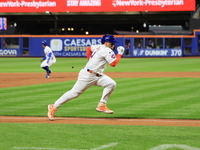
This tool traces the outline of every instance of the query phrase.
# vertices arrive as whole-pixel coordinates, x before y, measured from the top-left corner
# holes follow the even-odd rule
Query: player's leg
[[[52,59],[52,64],[56,63],[56,58],[55,55]]]
[[[48,64],[49,67],[55,63],[56,63],[56,58],[55,57],[51,57],[51,58]]]
[[[52,120],[54,119],[54,115],[58,108],[59,107],[63,104],[67,102],[72,99],[76,98],[77,97],[85,91],[89,86],[88,84],[87,86],[87,82],[85,82],[77,80],[77,81],[71,90],[70,90],[65,93],[57,100],[56,100],[54,104],[52,104],[48,105],[48,117],[51,121]]]
[[[47,60],[45,60],[41,63],[40,67],[41,65],[41,69],[42,67],[46,72],[46,78],[49,78],[51,71],[49,68],[49,64],[47,64]]]
[[[53,57],[48,64],[48,68],[46,78],[49,78],[51,73],[52,73],[52,70],[50,70],[50,66],[52,66],[55,62],[56,64],[56,58],[54,61]]]
[[[102,96],[98,105],[96,109],[97,111],[102,112],[108,113],[111,114],[113,113],[113,111],[107,108],[106,105],[107,102],[109,98],[114,90],[116,86],[116,82],[108,76],[104,74],[102,77],[100,77],[96,85],[99,86],[104,87],[104,89],[102,95]]]
[[[67,102],[72,99],[76,98],[80,95],[91,86],[95,84],[97,82],[98,78],[95,76],[90,76],[92,75],[83,70],[81,70],[79,74],[78,80],[77,81],[71,90],[70,90],[65,93],[56,101],[55,102],[54,104],[50,104],[48,107],[48,116],[50,120],[53,120],[55,111],[63,104]],[[51,110],[52,107],[52,112]]]
[[[83,70],[81,70],[79,74],[78,80],[77,80],[72,89],[61,96],[54,104],[56,108],[60,107],[63,104],[72,99],[76,98],[91,86],[95,84],[98,78],[95,76],[91,76],[91,74],[86,72]]]
[[[108,76],[104,74],[102,77],[100,77],[96,84],[98,86],[104,87],[104,88],[101,99],[100,100],[101,103],[107,103],[108,99],[114,90],[116,86],[116,83],[113,79]]]

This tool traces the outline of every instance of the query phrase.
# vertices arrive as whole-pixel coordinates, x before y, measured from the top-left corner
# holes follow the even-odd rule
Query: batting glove
[[[119,54],[123,55],[124,51],[125,50],[123,46],[118,46],[117,48],[118,54]]]

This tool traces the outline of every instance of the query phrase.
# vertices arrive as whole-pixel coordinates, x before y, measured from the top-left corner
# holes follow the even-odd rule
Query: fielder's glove
[[[118,54],[119,54],[123,55],[124,51],[125,50],[123,46],[118,46],[117,48]]]

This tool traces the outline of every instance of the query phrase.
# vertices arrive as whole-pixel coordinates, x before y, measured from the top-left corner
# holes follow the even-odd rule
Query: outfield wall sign
[[[5,12],[47,12],[45,11],[54,12],[68,12],[66,13],[73,12],[126,12],[131,11],[129,12],[136,11],[195,11],[195,0],[1,0],[0,3],[0,8],[2,13]]]
[[[0,56],[19,56],[19,51],[21,50],[11,49],[0,49]]]
[[[86,47],[93,45],[101,44],[101,39],[95,38],[67,38],[65,39],[51,39],[50,42],[50,47],[52,48],[52,52],[53,50],[55,56],[68,57],[86,57]]]
[[[132,51],[133,53],[133,57],[182,57],[182,50],[180,49],[136,49]]]
[[[101,38],[96,37],[81,38],[83,37],[79,37],[75,38],[46,38],[48,44],[51,48],[55,56],[60,57],[86,57],[86,48],[89,46],[93,45],[97,45],[101,44]],[[183,55],[182,53],[182,49],[176,49],[178,48],[174,49],[130,49],[131,58],[132,57],[182,57]],[[31,41],[32,44],[30,48],[31,54],[31,56],[43,56],[43,48],[37,43],[42,43],[40,42],[44,39],[38,38],[32,38]],[[117,38],[118,44],[117,42],[116,47],[119,46],[123,45],[123,38]],[[114,52],[117,53],[116,49]]]
[[[44,38],[46,39],[40,38],[31,38],[31,42],[30,51],[31,56],[40,56],[44,55],[43,50],[43,49],[40,44],[37,44],[42,42],[42,40],[46,40],[48,44],[48,46],[50,46],[55,56],[60,57],[86,57],[86,47],[93,45],[96,45],[101,44],[101,38],[90,37],[86,38],[78,37],[80,38]]]

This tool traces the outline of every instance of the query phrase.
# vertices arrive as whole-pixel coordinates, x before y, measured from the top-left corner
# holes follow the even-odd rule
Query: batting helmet
[[[107,34],[105,35],[101,38],[102,45],[103,44],[106,42],[117,43],[117,42],[114,36],[112,35]]]
[[[47,43],[45,39],[43,42],[42,40],[42,45],[47,46]]]

